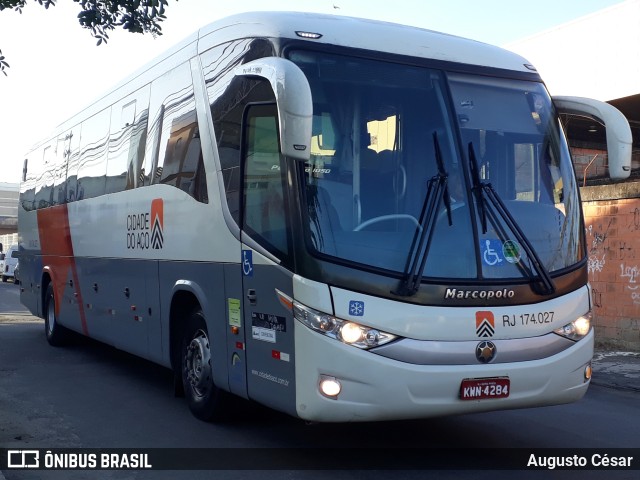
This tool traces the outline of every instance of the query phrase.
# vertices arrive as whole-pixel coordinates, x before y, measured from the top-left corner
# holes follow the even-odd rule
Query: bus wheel
[[[45,297],[45,306],[44,310],[45,314],[45,332],[48,343],[53,346],[60,346],[66,343],[68,336],[68,330],[64,327],[58,324],[56,320],[55,307],[55,300],[53,290],[53,286],[49,283]]]
[[[213,381],[213,375],[210,343],[205,320],[201,310],[196,310],[189,316],[182,340],[181,359],[182,382],[189,407],[193,415],[204,421],[218,421],[222,419],[222,412],[225,392],[216,387]]]

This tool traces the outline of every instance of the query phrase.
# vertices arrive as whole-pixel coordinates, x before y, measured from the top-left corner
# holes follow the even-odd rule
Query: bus
[[[594,344],[584,227],[579,192],[559,114],[582,115],[606,124],[611,178],[629,175],[631,135],[627,121],[615,108],[598,101],[574,97],[551,97],[535,68],[519,55],[489,45],[422,29],[381,22],[328,15],[265,12],[242,14],[212,23],[136,73],[69,120],[26,155],[18,209],[22,303],[43,320],[47,342],[59,347],[73,331],[173,369],[176,394],[183,395],[196,418],[213,421],[226,418],[233,394],[310,422],[340,422],[409,419],[567,403],[580,399],[589,387]]]

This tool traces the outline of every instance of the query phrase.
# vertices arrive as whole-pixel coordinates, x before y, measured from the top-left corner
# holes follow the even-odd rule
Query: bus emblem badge
[[[163,235],[163,199],[160,198],[152,200],[151,208],[151,244],[153,249],[162,249],[164,240]]]
[[[492,337],[495,332],[495,321],[493,313],[490,311],[476,311],[476,335],[481,338],[485,338]]]
[[[491,362],[495,357],[497,349],[494,343],[489,341],[481,341],[476,347],[476,357],[479,362],[486,364]]]

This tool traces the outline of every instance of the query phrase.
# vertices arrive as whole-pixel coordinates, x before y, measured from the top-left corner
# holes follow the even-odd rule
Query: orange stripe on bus
[[[56,311],[58,317],[62,303],[63,293],[69,277],[73,278],[73,283],[77,293],[77,299],[83,334],[88,335],[86,318],[74,255],[69,222],[67,204],[37,210],[38,229],[43,265],[49,268],[52,278]]]

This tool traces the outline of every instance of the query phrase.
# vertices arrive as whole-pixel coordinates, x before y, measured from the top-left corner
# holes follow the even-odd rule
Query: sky
[[[114,30],[108,43],[98,46],[88,30],[82,29],[77,22],[78,5],[70,0],[58,0],[58,5],[46,10],[33,0],[29,0],[22,14],[7,10],[0,12],[0,49],[10,65],[7,76],[0,74],[0,182],[20,182],[24,156],[31,146],[50,133],[55,127],[100,96],[106,90],[199,28],[220,18],[244,11],[277,10],[304,11],[377,19],[439,31],[502,46],[619,3],[625,0],[328,0],[239,0],[232,2],[225,0],[170,0],[166,13],[167,19],[162,25],[163,35],[156,37]]]

